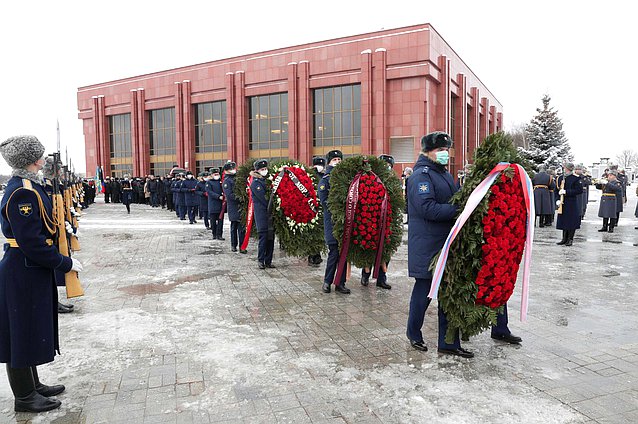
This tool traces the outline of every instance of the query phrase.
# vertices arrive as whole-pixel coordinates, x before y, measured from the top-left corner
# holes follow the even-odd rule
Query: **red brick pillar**
[[[139,154],[140,172],[139,176],[149,175],[150,171],[150,141],[148,135],[148,120],[145,105],[145,92],[143,88],[137,88],[138,102],[138,121],[139,127],[138,136],[139,140],[138,144],[139,148]]]
[[[496,128],[497,132],[502,131],[503,131],[503,116],[502,112],[498,112],[497,115],[497,126]]]
[[[237,158],[237,147],[235,142],[236,138],[236,114],[234,90],[234,72],[227,72],[225,76],[226,105],[227,109],[227,156],[230,160],[235,161],[240,164]]]
[[[109,125],[108,118],[105,111],[105,95],[98,95],[98,107],[100,119],[99,132],[100,136],[101,154],[102,164],[103,162],[104,175],[110,175],[110,154],[109,131]]]
[[[300,61],[297,68],[298,84],[297,88],[298,94],[298,109],[299,111],[298,118],[299,156],[299,160],[309,165],[312,163],[313,149],[313,126],[312,113],[313,109],[311,92],[309,88],[309,61]]]
[[[175,118],[175,141],[176,145],[175,147],[177,164],[181,166],[185,167],[185,155],[183,131],[183,111],[182,102],[183,104],[182,86],[182,82],[174,82],[175,89],[174,96]]]
[[[194,172],[196,171],[194,129],[194,121],[191,97],[192,88],[190,80],[183,80],[182,85],[182,137],[184,148],[184,161],[188,163],[189,168]]]
[[[467,131],[468,114],[467,113],[467,78],[464,74],[460,73],[457,76],[457,83],[459,87],[459,97],[457,103],[457,109],[455,112],[456,119],[455,126],[455,132],[457,140],[454,140],[456,153],[458,159],[457,164],[457,170],[462,168],[469,160],[469,153]]]
[[[236,131],[236,136],[235,143],[237,155],[237,164],[244,164],[248,159],[248,134],[247,132],[248,124],[245,91],[245,76],[244,71],[237,71],[234,76],[235,78],[235,113],[236,117],[235,121]]]
[[[444,55],[439,56],[440,80],[437,92],[437,103],[435,117],[434,130],[446,131],[449,135],[450,129],[450,79],[450,60]]]
[[[479,140],[479,112],[480,108],[479,95],[479,90],[477,87],[473,87],[470,89],[471,93],[471,98],[472,98],[470,106],[472,107],[471,114],[468,118],[470,128],[468,141],[469,149],[469,160],[472,160],[473,155],[475,150],[478,146]]]
[[[369,49],[361,52],[361,153],[364,155],[373,154],[373,147],[372,118],[373,114],[372,101],[372,51]]]
[[[387,53],[385,48],[379,48],[374,51],[373,68],[373,135],[374,133],[373,154],[376,156],[383,154],[389,154],[389,140],[387,136],[386,100],[387,82]]]
[[[296,160],[300,160],[300,150],[298,132],[299,106],[299,97],[297,81],[298,77],[298,66],[296,62],[288,63],[287,71],[288,77],[288,158]]]
[[[495,130],[497,117],[496,114],[496,107],[492,104],[489,109],[490,112],[489,115],[492,119],[489,119],[489,134],[493,134],[497,131]]]
[[[488,135],[489,119],[489,100],[484,96],[481,100],[481,107],[483,114],[482,120],[480,118],[479,129],[479,141],[478,145],[480,145],[487,136]]]
[[[92,114],[93,112],[92,130],[93,132],[91,141],[95,148],[95,160],[96,164],[102,168],[104,173],[100,140],[100,117],[98,100],[98,96],[92,96]]]
[[[138,112],[137,89],[130,89],[130,106],[131,110],[130,117],[130,131],[131,145],[132,167],[132,171],[133,175],[139,175],[139,170],[140,168],[138,159],[139,155],[138,147],[138,135],[139,125]]]

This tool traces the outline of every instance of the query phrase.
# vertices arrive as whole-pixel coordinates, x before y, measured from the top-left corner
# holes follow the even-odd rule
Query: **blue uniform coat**
[[[620,182],[616,181],[611,181],[603,186],[599,186],[603,191],[601,197],[598,216],[604,218],[617,218],[617,213],[622,211],[622,186]],[[620,201],[620,211],[618,208],[618,204]]]
[[[174,198],[175,200],[175,205],[181,206],[185,206],[185,197],[183,192],[181,192],[181,189],[183,181],[181,180],[176,180],[172,186],[172,190],[175,196]]]
[[[555,185],[552,176],[545,172],[539,172],[534,177],[532,181],[534,189],[535,215],[552,215],[555,210],[555,205],[552,201],[550,191],[555,189]]]
[[[198,181],[195,189],[195,193],[196,193],[199,199],[199,210],[202,212],[208,212],[208,200],[205,189],[206,183],[205,181]]]
[[[12,177],[9,181],[1,203],[1,213],[0,222],[3,235],[7,238],[14,238],[18,244],[18,248],[10,248],[6,245],[3,259],[0,263],[0,362],[9,363],[15,368],[33,366],[53,361],[55,353],[59,348],[57,326],[57,290],[53,271],[57,269],[65,273],[71,270],[72,260],[61,255],[55,246],[47,245],[46,240],[54,237],[42,222],[40,208],[36,194],[29,190],[23,188],[22,178]],[[37,191],[48,216],[52,218],[52,204],[43,187],[32,182],[33,189]]]
[[[205,183],[205,191],[208,195],[208,209],[210,214],[217,214],[221,213],[223,200],[221,198],[223,195],[222,185],[220,180],[215,180],[211,179]]]
[[[224,178],[223,187],[223,192],[226,199],[227,205],[227,209],[228,219],[231,221],[235,221],[239,222],[241,220],[240,211],[240,206],[237,198],[234,193],[235,179],[235,175],[226,174]]]
[[[428,279],[433,277],[429,269],[431,260],[441,249],[454,223],[458,207],[448,203],[453,194],[457,191],[452,175],[442,166],[421,155],[414,166],[414,171],[408,180],[408,203],[409,207],[408,216],[408,269],[410,277]]]
[[[254,177],[250,187],[254,210],[254,219],[258,232],[268,232],[268,200],[266,197],[266,184],[265,179],[258,174],[254,172],[250,174]]]
[[[330,188],[330,174],[334,167],[332,166],[328,166],[325,173],[321,179],[318,186],[318,196],[321,203],[323,212],[324,234],[324,240],[327,245],[338,245],[338,241],[333,234],[333,225],[332,216],[328,204],[328,200]]]
[[[133,199],[133,190],[130,181],[123,181],[122,184],[122,203],[125,205],[129,205],[132,203]]]
[[[197,184],[197,180],[193,178],[187,179],[182,182],[180,189],[180,194],[184,194],[184,206],[190,207],[199,206],[199,200],[197,194],[195,193],[195,189]]]
[[[580,228],[582,208],[579,207],[577,196],[582,194],[582,190],[581,179],[575,175],[571,174],[566,177],[562,174],[558,179],[556,185],[556,199],[560,199],[559,192],[563,178],[565,179],[564,189],[567,191],[563,198],[563,202],[562,213],[557,215],[556,228],[562,230],[574,230]]]

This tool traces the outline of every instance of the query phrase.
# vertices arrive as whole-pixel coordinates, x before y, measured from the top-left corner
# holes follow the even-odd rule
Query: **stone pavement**
[[[518,289],[510,302],[510,328],[524,339],[522,346],[504,345],[482,334],[463,345],[477,354],[472,361],[436,355],[436,305],[427,312],[424,334],[431,351],[423,353],[411,349],[404,335],[412,280],[407,277],[407,247],[405,242],[393,259],[389,272],[390,291],[358,285],[359,270],[352,270],[350,296],[321,293],[323,268],[309,268],[304,259],[284,257],[276,248],[274,270],[258,271],[254,243],[246,256],[230,253],[229,241],[213,241],[201,224],[189,225],[162,210],[134,204],[130,217],[122,205],[98,203],[88,209],[81,221],[81,251],[77,255],[86,270],[80,275],[87,295],[72,301],[77,312],[60,316],[62,356],[39,369],[43,382],[66,384],[61,409],[40,415],[13,413],[13,402],[4,371],[0,373],[0,422],[73,424],[77,423],[453,423],[638,423],[638,321],[636,284],[638,223],[633,216],[636,199],[630,186],[630,200],[615,234],[598,233],[598,192],[593,189],[587,217],[571,248],[554,245],[560,233],[553,228],[536,229],[528,322],[518,321],[520,294]]]

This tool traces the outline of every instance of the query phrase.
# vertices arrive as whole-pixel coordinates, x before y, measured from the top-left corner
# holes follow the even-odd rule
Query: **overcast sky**
[[[543,94],[548,93],[564,124],[564,129],[578,161],[589,164],[602,156],[614,158],[622,149],[638,150],[633,125],[637,119],[635,72],[638,67],[635,43],[638,38],[638,26],[630,2],[616,0],[569,2],[540,0],[528,1],[428,1],[356,2],[325,0],[315,2],[283,1],[236,2],[183,0],[176,2],[110,0],[106,2],[78,1],[37,1],[21,2],[13,0],[0,5],[0,140],[19,134],[34,134],[52,151],[56,144],[56,119],[60,122],[63,153],[66,146],[77,171],[84,172],[84,140],[81,122],[77,117],[77,88],[81,86],[281,47],[427,22],[432,24],[504,106],[505,129],[528,122],[540,106]],[[0,172],[7,174],[9,167],[0,158]]]

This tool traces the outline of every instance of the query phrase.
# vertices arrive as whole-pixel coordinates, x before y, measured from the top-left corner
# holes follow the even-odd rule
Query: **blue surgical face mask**
[[[447,165],[449,161],[449,152],[447,151],[440,151],[436,152],[436,162],[442,165]]]

